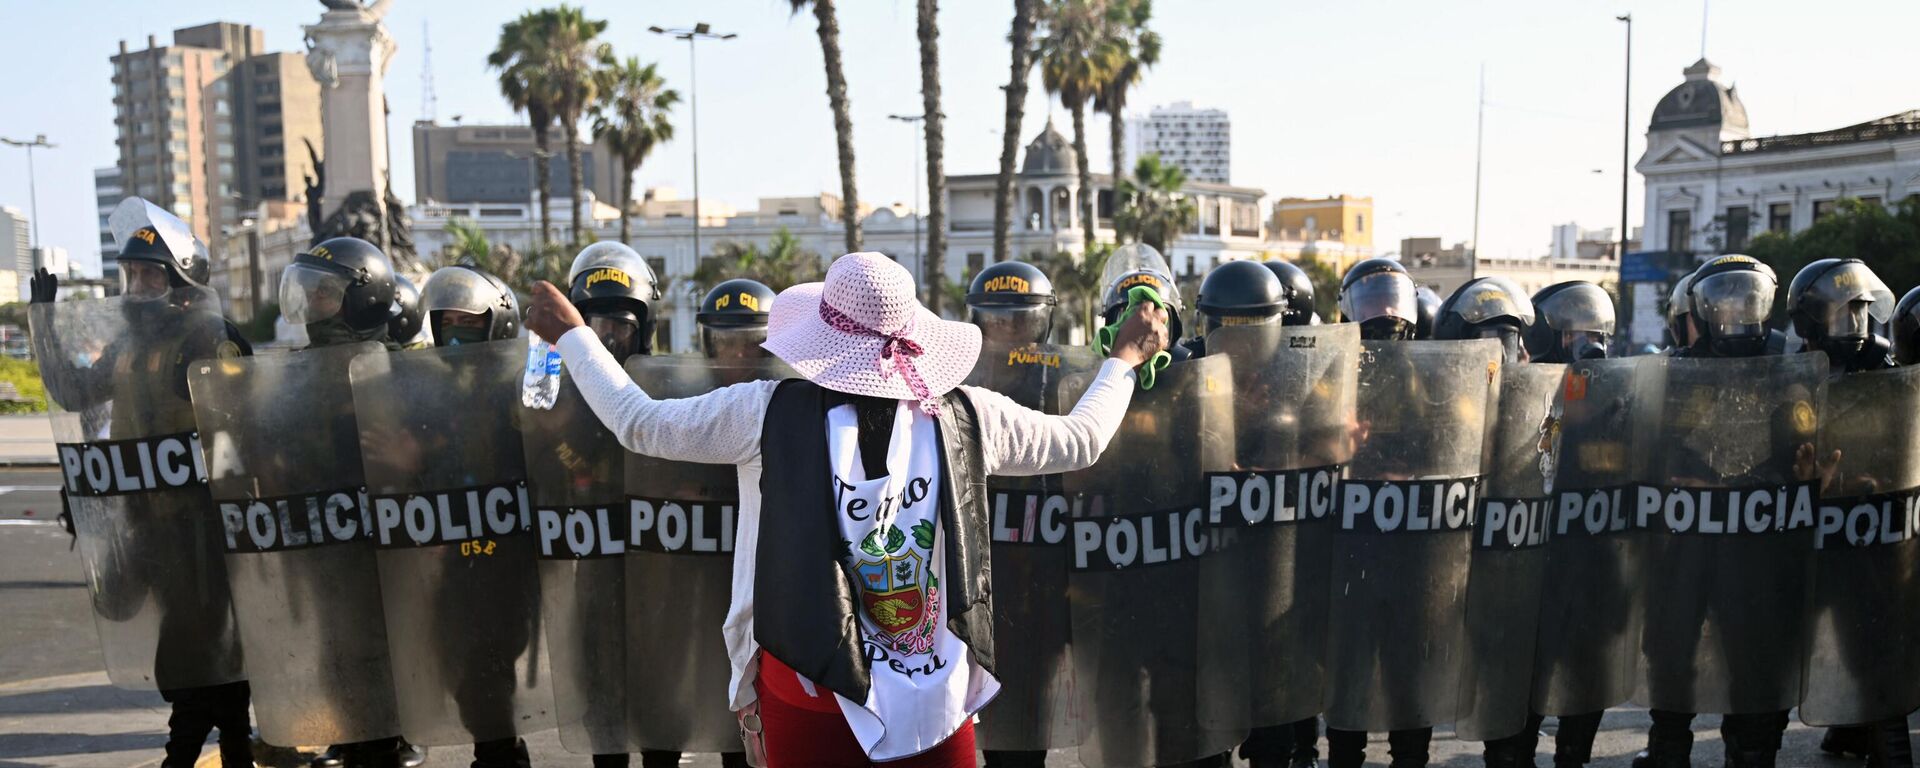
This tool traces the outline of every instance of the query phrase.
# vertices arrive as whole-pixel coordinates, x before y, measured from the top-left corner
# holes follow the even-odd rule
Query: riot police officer
[[[1310,325],[1319,323],[1320,319],[1315,309],[1315,288],[1310,277],[1303,269],[1287,261],[1271,260],[1260,262],[1280,280],[1286,304],[1283,321],[1283,325]]]
[[[1503,361],[1509,364],[1530,362],[1529,354],[1523,340],[1535,319],[1534,308],[1530,300],[1517,285],[1502,277],[1484,277],[1469,281],[1456,290],[1442,305],[1435,321],[1434,338],[1445,340],[1490,338],[1499,340],[1503,348]]]
[[[1883,281],[1859,259],[1830,259],[1816,260],[1798,272],[1790,284],[1786,298],[1789,317],[1806,350],[1824,351],[1829,359],[1830,370],[1837,374],[1892,368],[1891,343],[1875,331],[1892,317],[1895,299]]]
[[[519,332],[520,312],[516,296],[500,278],[467,264],[440,268],[433,273],[422,290],[421,302],[435,347],[452,346],[515,338]]]
[[[1611,297],[1598,286],[1586,281],[1567,281],[1546,287],[1532,297],[1537,319],[1524,340],[1532,361],[1542,363],[1572,363],[1580,360],[1606,358],[1617,319]]]
[[[1691,318],[1692,314],[1690,291],[1693,274],[1688,273],[1677,280],[1671,289],[1667,302],[1665,313],[1669,335],[1672,340],[1667,353],[1678,357],[1685,348],[1691,346],[1695,340],[1695,333]]]
[[[389,337],[403,349],[414,349],[432,347],[431,336],[426,333],[424,312],[421,306],[421,295],[418,287],[406,275],[394,273],[396,314],[389,324]]]
[[[1205,339],[1207,334],[1223,326],[1258,325],[1280,325],[1289,312],[1285,288],[1275,274],[1257,262],[1240,260],[1223,263],[1211,270],[1203,280],[1197,304],[1201,326],[1195,337],[1182,343],[1194,358],[1206,355]]]
[[[1375,257],[1356,263],[1343,278],[1339,296],[1339,306],[1343,321],[1359,323],[1362,338],[1366,340],[1412,340],[1423,338],[1421,301],[1418,293],[1423,289],[1416,286],[1407,270],[1397,261]]]
[[[1443,301],[1430,286],[1421,285],[1416,288],[1418,319],[1415,338],[1420,340],[1433,339],[1435,324]]]
[[[569,298],[615,358],[623,360],[634,354],[652,355],[656,320],[651,309],[660,296],[655,275],[642,257],[625,244],[613,241],[601,241],[588,246],[578,254],[569,270]]]
[[[775,295],[771,288],[753,279],[737,278],[721,282],[705,295],[696,316],[701,336],[701,348],[708,358],[743,359],[767,357],[768,353],[760,346],[767,338],[769,318]]]
[[[1052,281],[1041,269],[1022,261],[1010,260],[991,265],[980,271],[971,282],[966,299],[969,321],[980,327],[985,340],[1011,345],[1047,342],[1051,333],[1054,309],[1057,302]]]
[[[1109,258],[1102,278],[1102,322],[1110,326],[1119,322],[1127,307],[1129,290],[1137,286],[1152,287],[1168,305],[1168,324],[1169,340],[1184,339],[1182,319],[1185,307],[1170,267],[1158,251],[1142,243],[1131,243],[1118,247]],[[1191,351],[1181,344],[1172,343],[1165,349],[1175,361],[1191,358]]]
[[[90,401],[102,394],[118,407],[109,418],[117,434],[119,425],[134,426],[154,415],[141,412],[144,402],[187,402],[189,364],[198,359],[251,355],[251,346],[230,321],[224,322],[224,335],[198,333],[191,318],[201,317],[213,295],[207,285],[211,269],[205,248],[181,219],[143,199],[135,197],[124,199],[112,216],[116,235],[126,336],[108,341],[104,351],[71,378],[106,377],[66,391],[49,375],[49,398],[67,410],[79,411],[103,404]],[[152,680],[172,709],[162,768],[187,768],[195,764],[209,734],[216,730],[223,765],[252,765],[253,755],[249,717],[250,689],[245,679],[213,685],[184,685],[170,681],[175,667],[238,666],[238,659],[215,661],[236,655],[221,638],[232,626],[196,626],[187,605],[214,603],[203,615],[229,615],[225,573],[210,570],[202,575],[218,581],[215,594],[173,594],[171,581],[130,585],[153,593],[154,607],[161,612],[153,655]],[[29,278],[32,303],[52,303],[58,298],[58,277],[42,267]],[[141,579],[89,563],[94,580]],[[151,554],[122,552],[117,560],[138,562]],[[191,571],[194,564],[160,561],[162,567]],[[95,589],[95,611],[99,611],[103,595]],[[50,337],[67,329],[47,328]],[[134,390],[146,391],[150,396],[132,396]]]
[[[1912,365],[1920,362],[1920,287],[1916,287],[1902,296],[1896,306],[1890,323],[1891,329],[1893,352],[1897,365]]]

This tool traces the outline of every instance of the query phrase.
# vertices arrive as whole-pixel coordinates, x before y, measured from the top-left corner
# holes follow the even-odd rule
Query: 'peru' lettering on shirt
[[[215,499],[224,526],[226,550],[231,553],[269,553],[335,544],[370,538],[374,528],[365,488],[351,488],[274,498],[225,500]]]
[[[199,486],[205,483],[207,475],[198,434],[190,432],[132,439],[56,445],[65,488],[70,496],[99,497]]]
[[[389,548],[434,546],[515,534],[530,529],[531,510],[524,481],[512,481],[464,489],[375,496],[371,497],[379,547]]]

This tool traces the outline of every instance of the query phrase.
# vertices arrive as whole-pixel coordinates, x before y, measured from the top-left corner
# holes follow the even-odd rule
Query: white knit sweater
[[[761,430],[776,381],[742,383],[693,398],[661,400],[650,398],[624,371],[591,330],[581,326],[565,334],[557,345],[571,378],[593,411],[629,451],[677,461],[737,465],[739,492],[731,604],[723,631],[731,662],[730,701],[734,710],[753,702],[753,662],[759,647],[753,636],[753,592],[761,497]],[[962,387],[978,414],[985,468],[990,475],[1016,476],[1058,473],[1088,467],[1100,456],[1123,418],[1131,398],[1135,374],[1123,363],[1109,358],[1070,414],[1052,417],[1020,405],[999,393],[974,387]]]

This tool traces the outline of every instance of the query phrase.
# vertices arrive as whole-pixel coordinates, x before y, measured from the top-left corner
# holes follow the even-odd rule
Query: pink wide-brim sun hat
[[[816,385],[838,392],[891,399],[924,400],[940,397],[960,384],[974,369],[981,345],[981,331],[970,323],[943,320],[920,304],[913,277],[905,268],[880,253],[864,252],[843,255],[831,264],[823,282],[798,284],[777,295],[769,320],[769,338],[762,346]],[[915,376],[925,384],[925,392],[915,392],[910,380]],[[900,357],[911,367],[911,373],[900,370]]]

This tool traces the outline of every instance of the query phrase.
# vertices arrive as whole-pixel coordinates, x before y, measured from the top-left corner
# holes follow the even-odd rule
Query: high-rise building
[[[0,279],[0,283],[11,280],[15,282],[15,288],[11,291],[4,290],[5,286],[0,284],[0,298],[16,296],[22,301],[29,297],[24,293],[25,277],[31,274],[33,267],[33,257],[30,245],[29,221],[23,212],[13,207],[0,206],[0,273],[8,276]]]
[[[311,163],[301,140],[321,137],[318,86],[299,55],[266,53],[263,32],[246,25],[217,22],[174,30],[172,44],[163,46],[150,34],[145,49],[131,50],[123,40],[112,60],[121,195],[139,195],[181,217],[215,251],[223,228],[239,223],[243,212],[265,200],[301,199]]]
[[[482,203],[528,204],[535,194],[534,169],[536,146],[532,129],[524,125],[443,125],[422,121],[413,125],[415,201],[449,204]],[[583,161],[583,183],[599,202],[618,205],[620,168],[617,157],[606,142],[579,145]],[[571,197],[568,160],[558,127],[549,131],[551,158],[549,168],[550,193],[555,200]]]
[[[1184,169],[1189,181],[1220,184],[1230,184],[1231,136],[1229,115],[1222,109],[1197,109],[1189,102],[1177,102],[1170,105],[1155,107],[1146,115],[1132,115],[1125,126],[1128,134],[1127,168],[1121,169],[1122,176],[1130,176],[1137,159],[1147,154],[1158,154],[1164,162]]]

